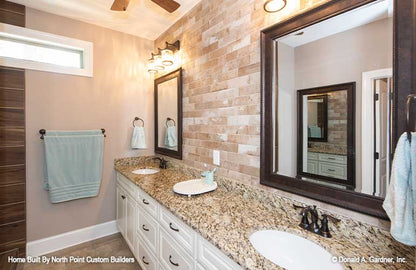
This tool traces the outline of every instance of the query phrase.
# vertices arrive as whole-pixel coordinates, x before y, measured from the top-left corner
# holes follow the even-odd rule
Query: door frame
[[[375,80],[388,77],[393,78],[393,72],[391,67],[386,69],[382,69],[365,72],[362,73],[362,87],[361,122],[361,141],[362,151],[361,155],[362,167],[361,174],[362,192],[370,195],[373,191],[373,181],[362,181],[365,179],[374,179],[374,151],[375,153],[374,144],[374,107],[373,109],[374,97],[373,86]],[[363,183],[371,183],[371,185],[366,185]]]

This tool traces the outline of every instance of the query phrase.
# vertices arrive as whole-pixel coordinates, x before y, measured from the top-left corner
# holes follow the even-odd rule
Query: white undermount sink
[[[154,174],[159,172],[159,170],[148,168],[144,168],[146,169],[140,169],[132,171],[133,174],[144,175]]]
[[[344,268],[338,263],[332,262],[332,255],[323,248],[316,244],[302,237],[294,235],[290,233],[274,230],[260,230],[250,235],[250,241],[251,243],[257,251],[269,260],[282,267],[289,270],[341,270]]]

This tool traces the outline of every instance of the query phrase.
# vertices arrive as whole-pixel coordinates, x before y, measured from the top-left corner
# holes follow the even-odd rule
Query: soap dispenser
[[[216,170],[216,168],[214,168],[214,169],[210,171],[208,170],[203,172],[201,175],[202,178],[206,184],[210,184],[210,185],[214,183],[214,174]],[[204,167],[207,167],[205,163]]]

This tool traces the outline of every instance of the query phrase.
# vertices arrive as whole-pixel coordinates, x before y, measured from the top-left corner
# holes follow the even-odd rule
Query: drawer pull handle
[[[147,205],[150,203],[144,199],[143,198],[142,202]]]
[[[172,262],[171,258],[172,260],[172,256],[170,254],[169,258],[169,262],[173,265],[177,267],[180,265],[177,263]]]
[[[150,230],[146,228],[144,223],[142,226],[142,228],[144,231],[148,231]]]
[[[335,158],[329,157],[326,158],[329,160],[335,160]]]
[[[336,172],[335,171],[334,169],[328,169],[328,171],[332,172]]]
[[[121,198],[124,200],[126,197],[123,195],[121,195]]]
[[[174,224],[170,223],[169,224],[170,229],[174,231],[179,232],[179,229],[175,228],[172,226]]]
[[[145,256],[142,257],[142,262],[147,265],[150,263],[145,261]]]

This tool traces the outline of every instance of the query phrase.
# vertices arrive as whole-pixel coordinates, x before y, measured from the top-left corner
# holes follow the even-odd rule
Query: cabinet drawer
[[[142,270],[157,270],[158,268],[158,263],[157,259],[152,253],[142,238],[138,236],[136,239],[136,246],[137,260]]]
[[[147,211],[150,215],[156,219],[158,218],[158,203],[146,193],[144,191],[140,190],[139,191],[139,202],[138,202],[141,207]]]
[[[189,270],[194,269],[194,260],[176,243],[174,239],[167,234],[163,229],[161,229],[160,238],[160,263],[164,265],[164,268],[168,269],[179,270]]]
[[[218,249],[207,241],[201,237],[198,237],[198,241],[197,260],[204,268],[212,270],[227,270],[242,269],[239,265],[229,258]]]
[[[307,155],[308,160],[310,159],[314,160],[318,160],[318,153],[312,152],[308,152],[308,157]]]
[[[332,163],[347,164],[347,156],[340,155],[336,155],[324,154],[320,153],[322,154],[319,154],[319,160],[322,161],[330,162]]]
[[[157,251],[158,227],[158,223],[149,215],[144,211],[142,207],[139,207],[138,214],[138,225],[137,229],[142,238],[146,241],[146,243],[154,254],[157,254],[158,249]]]
[[[346,179],[346,166],[327,163],[320,162],[322,163],[319,163],[319,174],[322,175],[338,178],[342,179]]]
[[[195,241],[195,232],[189,227],[177,218],[172,215],[167,209],[161,208],[160,211],[160,225],[164,228],[166,232],[176,240],[177,240],[180,245],[189,252],[192,253]]]

